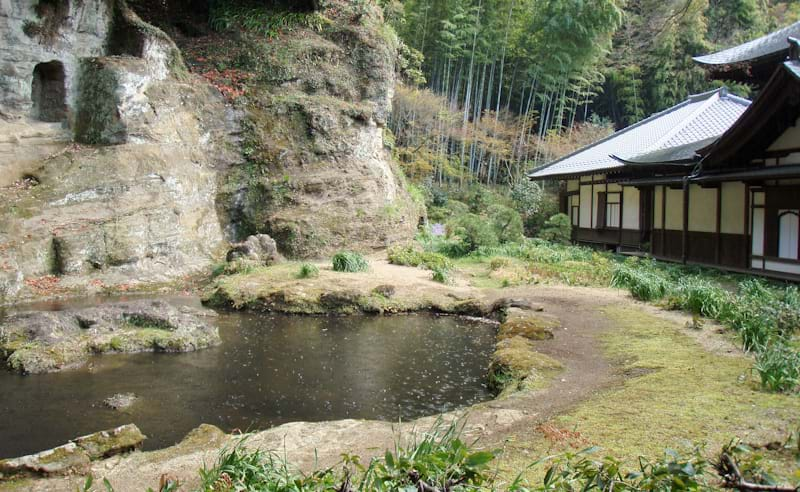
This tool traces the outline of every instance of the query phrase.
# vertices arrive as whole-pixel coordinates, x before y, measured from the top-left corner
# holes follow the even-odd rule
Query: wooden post
[[[749,269],[753,266],[750,257],[752,250],[752,234],[750,197],[750,188],[749,183],[745,183],[744,212],[744,226],[745,244],[744,257],[745,263],[744,268]]]
[[[661,231],[662,229],[661,238],[661,253],[662,257],[666,257],[665,250],[666,228],[666,208],[667,202],[666,197],[667,189],[665,185],[662,185],[662,220]]]
[[[594,175],[591,176],[590,193],[590,222],[589,226],[590,230],[594,228],[594,223],[595,219],[594,214]]]
[[[720,264],[721,256],[721,217],[722,195],[722,183],[719,183],[717,190],[716,217],[715,251],[715,262],[718,266]]]
[[[625,187],[621,185],[620,190],[619,222],[618,239],[618,251],[621,251],[622,247],[623,239],[623,229],[624,207],[624,191]]]
[[[688,231],[689,223],[688,225],[689,215],[689,186],[688,177],[683,177],[683,219],[682,242],[682,262],[686,265],[688,257]]]

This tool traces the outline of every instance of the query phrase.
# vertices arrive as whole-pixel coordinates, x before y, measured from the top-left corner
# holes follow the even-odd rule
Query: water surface
[[[223,313],[214,321],[219,325],[223,345],[189,354],[143,354],[95,356],[85,368],[53,374],[21,376],[0,370],[0,457],[19,456],[59,445],[77,436],[131,422],[137,424],[148,437],[146,450],[172,445],[201,423],[215,424],[226,431],[263,429],[290,421],[318,421],[351,418],[405,420],[446,411],[490,399],[485,376],[495,336],[494,326],[462,318],[421,315],[386,317],[303,317],[240,313]],[[106,408],[102,402],[106,397],[131,391],[140,397],[133,407],[121,412]]]

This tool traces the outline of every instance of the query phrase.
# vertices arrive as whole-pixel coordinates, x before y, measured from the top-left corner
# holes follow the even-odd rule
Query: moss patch
[[[532,340],[544,340],[554,338],[553,329],[560,325],[554,320],[549,320],[530,315],[529,316],[510,319],[502,324],[499,331],[498,338],[503,339],[520,336]]]
[[[535,350],[535,346],[531,341],[521,336],[515,336],[498,341],[489,370],[489,380],[490,388],[501,396],[505,396],[517,390],[540,388],[541,384],[563,369],[562,364],[556,360]]]
[[[800,416],[800,399],[793,396],[760,392],[750,373],[751,361],[745,356],[724,356],[709,352],[680,325],[632,307],[613,307],[604,312],[617,326],[603,337],[603,349],[620,366],[620,373],[630,375],[619,387],[602,393],[582,403],[574,410],[552,420],[552,425],[580,433],[583,441],[580,446],[590,443],[602,446],[605,453],[628,460],[627,464],[633,468],[637,456],[661,457],[665,448],[684,449],[691,443],[707,443],[708,453],[713,453],[735,436],[754,444],[784,440],[791,431],[796,430]],[[555,444],[540,433],[530,433],[511,446],[504,466],[510,476],[539,456],[545,456]],[[789,460],[780,458],[773,464],[777,473],[787,475],[797,465]]]

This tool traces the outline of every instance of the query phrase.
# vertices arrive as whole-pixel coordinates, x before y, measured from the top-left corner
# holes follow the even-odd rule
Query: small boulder
[[[263,234],[250,236],[243,242],[234,244],[228,252],[225,259],[229,262],[237,260],[244,260],[268,266],[277,263],[282,262],[284,259],[278,251],[276,242],[269,235]]]
[[[103,401],[104,405],[114,410],[122,410],[126,409],[135,403],[139,399],[136,395],[132,393],[123,393],[119,394],[116,394],[108,398]]]
[[[386,298],[390,298],[394,296],[396,292],[396,288],[394,286],[385,284],[377,286],[373,289],[373,293],[380,295]]]

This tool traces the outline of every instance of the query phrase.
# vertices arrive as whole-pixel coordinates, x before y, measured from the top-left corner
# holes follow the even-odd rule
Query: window
[[[799,251],[800,213],[796,208],[791,210],[779,210],[778,217],[778,254],[779,258],[797,260]]]
[[[617,192],[614,193],[600,192],[598,194],[598,202],[597,221],[598,227],[613,228],[620,228],[620,218],[621,214],[620,197],[621,193]]]

